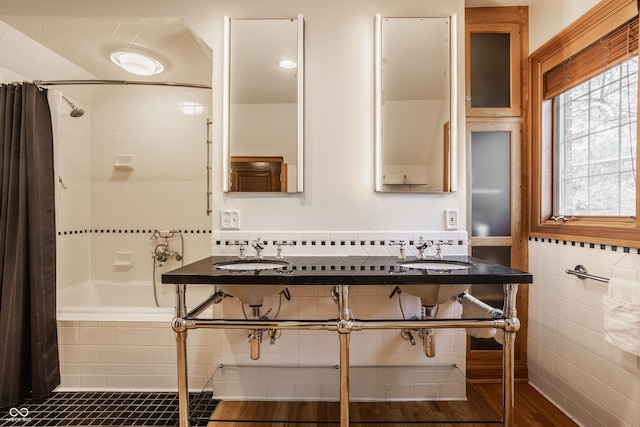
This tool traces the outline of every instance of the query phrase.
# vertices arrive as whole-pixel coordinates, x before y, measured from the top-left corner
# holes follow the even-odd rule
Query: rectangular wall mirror
[[[385,18],[377,14],[375,26],[375,135],[376,165],[375,190],[381,192],[451,192],[456,190],[456,175],[457,113],[456,90],[457,79],[456,66],[456,17]]]
[[[292,19],[232,19],[226,16],[224,21],[223,121],[223,192],[262,192],[295,193],[303,191],[304,99],[304,23],[302,15]]]

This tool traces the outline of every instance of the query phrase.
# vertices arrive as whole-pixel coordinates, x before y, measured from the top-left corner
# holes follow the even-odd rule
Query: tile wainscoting
[[[602,300],[608,284],[590,280],[583,280],[565,273],[565,269],[574,269],[577,264],[584,265],[590,274],[607,278],[615,277],[640,281],[640,254],[638,249],[549,239],[529,239],[529,265],[535,281],[530,288],[528,360],[530,383],[580,424],[586,426],[640,426],[640,358],[611,346],[604,338]]]

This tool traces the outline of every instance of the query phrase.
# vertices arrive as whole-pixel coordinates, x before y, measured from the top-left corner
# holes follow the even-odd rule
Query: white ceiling
[[[142,18],[19,16],[0,15],[0,19],[32,39],[93,75],[96,79],[115,80],[138,80],[189,83],[211,85],[212,61],[211,49],[187,27],[180,18]],[[111,63],[109,56],[112,50],[124,47],[136,48],[147,52],[164,64],[166,70],[158,75],[142,78],[128,73]]]

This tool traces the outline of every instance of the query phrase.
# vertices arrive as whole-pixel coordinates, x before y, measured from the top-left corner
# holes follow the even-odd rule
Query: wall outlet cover
[[[221,229],[232,230],[240,230],[240,210],[234,209],[221,209]]]
[[[448,230],[454,230],[458,229],[458,210],[456,209],[446,209],[445,212],[445,229]]]

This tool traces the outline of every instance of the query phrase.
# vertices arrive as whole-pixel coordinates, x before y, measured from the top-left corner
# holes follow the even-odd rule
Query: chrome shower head
[[[74,118],[80,117],[84,115],[85,111],[82,109],[77,107],[69,100],[64,96],[61,97],[68,103],[68,104],[71,109],[70,116]]]

